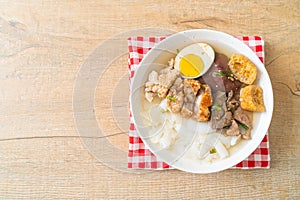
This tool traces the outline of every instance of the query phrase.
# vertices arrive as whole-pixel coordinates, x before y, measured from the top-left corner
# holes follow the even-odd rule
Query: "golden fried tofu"
[[[250,85],[241,89],[240,93],[240,97],[241,107],[246,110],[250,111],[259,112],[263,112],[265,111],[265,107],[263,99],[263,91],[261,87],[257,85]]]
[[[257,68],[248,58],[243,55],[239,54],[233,54],[230,59],[229,62],[229,67],[233,74],[236,79],[243,83],[251,85],[249,84],[251,84],[255,81],[257,73]]]

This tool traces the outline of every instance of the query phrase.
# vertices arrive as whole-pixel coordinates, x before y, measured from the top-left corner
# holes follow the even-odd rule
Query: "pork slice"
[[[188,102],[184,103],[184,104],[181,111],[181,116],[184,118],[190,118],[192,116],[193,112],[194,103],[191,103]]]
[[[151,71],[148,77],[149,82],[156,83],[158,83],[158,73],[156,71],[152,71],[152,73]]]
[[[250,130],[252,129],[252,125],[253,113],[249,111],[247,111],[243,109],[240,107],[238,107],[236,111],[234,113],[234,119],[243,124],[247,126],[249,129]]]
[[[145,92],[145,97],[148,102],[152,102],[154,98],[155,95],[156,94],[150,91],[146,92],[148,91]]]
[[[232,89],[228,94],[228,97],[226,102],[227,106],[227,110],[229,110],[234,113],[236,109],[240,106],[239,99],[238,95],[235,94],[238,92],[234,92]]]
[[[222,129],[223,127],[231,125],[232,115],[233,114],[229,111],[226,111],[224,115],[223,116],[222,115],[220,119],[216,119],[215,114],[214,116],[214,112],[212,109],[212,116],[211,125],[213,129]]]
[[[230,92],[228,92],[227,102],[232,100],[234,97],[234,93],[232,89]]]
[[[151,71],[148,77],[148,80],[145,84],[145,97],[149,102],[153,102],[152,101],[157,94],[159,88],[158,77],[158,73],[156,71],[152,71],[152,73]]]
[[[221,105],[225,102],[226,102],[227,99],[226,94],[225,92],[217,91],[213,93],[213,105]]]
[[[181,116],[185,118],[189,118],[192,116],[194,109],[194,105],[196,98],[196,96],[201,86],[200,82],[196,80],[185,79],[183,85],[184,85],[183,89],[184,93],[184,101],[183,106],[181,112]]]
[[[184,99],[183,88],[183,81],[181,77],[177,77],[177,78],[174,82],[174,83],[171,87],[168,93],[166,101],[166,106],[169,111],[173,113],[179,113],[181,110],[183,103]]]
[[[240,131],[242,139],[246,139],[247,140],[251,139],[251,131],[253,127],[252,123],[253,117],[253,113],[245,110],[240,107],[238,107],[236,111],[234,113],[234,120],[235,118],[238,122],[243,124],[247,126],[249,128],[247,129],[240,127]]]
[[[230,129],[222,129],[225,130],[225,134],[223,131],[224,135],[229,136],[238,136],[240,133],[238,123],[234,120],[232,118],[231,123],[231,124],[229,128]]]
[[[213,98],[213,105],[211,111],[211,127],[214,129],[221,129],[225,126],[227,126],[231,124],[232,117],[232,113],[229,111],[227,111],[226,102],[227,99],[226,94],[225,92],[218,91],[214,93]]]
[[[251,139],[251,130],[249,129],[247,130],[246,130],[243,132],[241,134],[242,139],[249,140]]]
[[[165,98],[167,94],[169,89],[172,85],[176,79],[176,78],[180,76],[178,70],[168,67],[161,70],[158,77],[158,96],[161,98]]]

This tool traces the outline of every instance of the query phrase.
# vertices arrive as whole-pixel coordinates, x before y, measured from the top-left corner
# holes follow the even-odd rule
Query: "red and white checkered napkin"
[[[146,148],[137,131],[134,124],[132,116],[130,112],[130,120],[129,143],[128,164],[128,168],[143,169],[171,169],[172,167],[157,158],[150,150]],[[163,37],[132,37],[128,39],[129,53],[129,79],[131,83],[131,81],[139,64],[147,52],[154,46],[159,42],[165,38]],[[239,169],[269,168],[270,166],[269,143],[268,138],[268,134],[266,134],[263,140],[256,150],[252,153],[249,157],[232,168]],[[246,44],[256,53],[260,60],[264,63],[264,40],[259,36],[238,36],[237,38],[244,42]]]

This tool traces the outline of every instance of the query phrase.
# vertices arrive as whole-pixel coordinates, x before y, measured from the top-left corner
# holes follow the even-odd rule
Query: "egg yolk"
[[[203,62],[201,58],[196,55],[192,54],[188,54],[183,57],[182,58],[179,65],[180,67],[180,72],[185,76],[189,76],[191,77],[199,75],[199,74],[203,69]]]

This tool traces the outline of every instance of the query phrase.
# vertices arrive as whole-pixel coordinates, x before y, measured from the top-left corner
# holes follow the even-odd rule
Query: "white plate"
[[[173,167],[184,171],[196,173],[211,173],[227,169],[237,164],[246,158],[259,146],[267,131],[271,121],[273,110],[273,92],[269,76],[264,66],[254,52],[246,45],[241,41],[230,35],[221,32],[210,30],[197,29],[195,30],[190,30],[177,33],[166,38],[149,51],[140,64],[134,77],[131,87],[131,108],[137,130],[146,146],[158,157]],[[266,108],[266,112],[260,113],[254,113],[254,117],[252,135],[252,139],[241,143],[230,152],[231,155],[227,158],[209,163],[203,162],[186,154],[184,155],[178,155],[178,152],[182,151],[178,145],[174,148],[170,150],[161,150],[149,140],[149,128],[145,125],[141,115],[143,111],[141,102],[144,97],[144,85],[147,80],[149,74],[152,70],[161,68],[166,65],[171,58],[175,57],[177,49],[181,49],[188,45],[192,44],[197,42],[204,42],[210,44],[216,52],[225,54],[229,58],[232,53],[239,53],[248,57],[258,68],[258,75],[255,84],[260,85],[263,89],[264,101]],[[207,131],[209,128],[207,123],[207,127],[203,126],[203,132]],[[193,137],[193,133],[191,131],[187,136]]]

